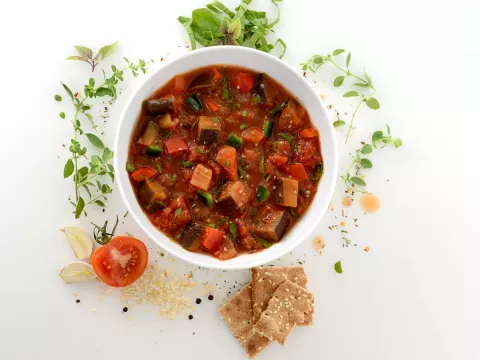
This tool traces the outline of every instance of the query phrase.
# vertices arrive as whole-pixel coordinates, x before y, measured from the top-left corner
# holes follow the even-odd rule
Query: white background
[[[324,236],[327,245],[321,257],[315,254],[309,239],[292,254],[277,263],[287,264],[305,259],[310,288],[316,295],[317,310],[313,329],[295,329],[285,347],[274,344],[259,359],[324,359],[333,360],[478,359],[479,301],[479,200],[478,143],[479,123],[478,98],[480,57],[478,16],[480,12],[479,1],[414,1],[350,0],[328,1],[286,0],[282,7],[282,20],[276,33],[290,45],[284,60],[295,67],[314,53],[323,54],[340,47],[352,51],[352,66],[359,71],[365,66],[375,82],[382,107],[380,111],[361,109],[351,146],[356,146],[370,134],[388,123],[405,144],[401,149],[385,149],[371,156],[375,166],[367,175],[368,188],[380,197],[383,209],[375,215],[362,215],[357,203],[348,211],[350,236],[359,246],[343,249],[339,233],[326,228],[339,223],[341,182],[330,210],[315,233]],[[89,218],[75,222],[67,200],[73,185],[62,178],[62,167],[69,153],[60,145],[67,144],[72,131],[69,123],[57,117],[60,110],[72,114],[66,103],[53,102],[53,94],[61,93],[60,80],[79,90],[90,74],[85,64],[61,60],[74,53],[73,43],[95,47],[120,39],[116,56],[103,64],[120,63],[120,56],[149,59],[165,57],[167,62],[185,51],[186,35],[175,18],[205,4],[205,0],[185,1],[41,1],[3,2],[0,17],[0,143],[2,158],[0,182],[1,218],[0,359],[172,359],[245,359],[243,352],[216,312],[226,293],[219,287],[215,300],[195,307],[191,322],[184,313],[176,321],[158,320],[151,309],[147,314],[142,307],[121,314],[123,305],[117,292],[98,303],[101,284],[64,285],[57,275],[60,268],[74,258],[59,228],[68,224],[78,224],[90,230],[89,220],[100,223],[126,211],[117,191],[109,199],[106,212],[89,210]],[[319,94],[327,94],[327,102],[339,106],[343,112],[351,112],[351,102],[341,102],[331,83],[337,72],[327,67],[313,77],[319,84]],[[143,78],[133,81],[129,76],[119,101],[112,107],[103,138],[105,143],[112,145],[116,120],[126,99]],[[248,281],[248,272],[193,271],[199,281]],[[154,254],[156,250],[128,216],[118,230],[145,239]],[[183,273],[192,269],[177,261],[163,260],[160,266]],[[340,146],[342,172],[348,164],[350,147]],[[268,1],[255,0],[252,8],[273,10]],[[342,258],[345,272],[340,276],[333,271],[333,264]],[[82,302],[76,305],[72,290],[76,290]],[[352,228],[352,217],[358,217],[359,228]],[[369,254],[362,251],[365,246],[371,246]],[[233,8],[237,1],[226,1]]]

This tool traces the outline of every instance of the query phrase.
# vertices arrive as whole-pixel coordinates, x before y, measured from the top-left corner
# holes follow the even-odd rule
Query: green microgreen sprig
[[[92,76],[84,87],[84,96],[82,97],[78,92],[74,93],[66,84],[62,83],[63,88],[72,104],[74,112],[71,121],[74,131],[73,137],[70,141],[69,150],[72,156],[65,162],[63,173],[64,178],[73,177],[75,196],[70,202],[74,207],[75,218],[79,218],[83,214],[87,215],[85,208],[93,203],[104,208],[107,195],[113,191],[108,184],[99,182],[105,174],[109,176],[113,184],[114,178],[114,168],[111,162],[114,154],[103,142],[98,136],[90,132],[84,132],[83,121],[88,120],[92,130],[96,131],[97,127],[94,122],[92,112],[93,104],[91,99],[102,97],[110,97],[110,104],[117,99],[117,85],[124,80],[124,71],[130,70],[135,78],[141,72],[146,74],[146,61],[140,60],[138,64],[131,63],[128,59],[124,58],[127,63],[126,67],[119,69],[114,65],[111,66],[112,74],[108,78],[103,70],[103,79],[98,86]],[[117,42],[100,48],[99,53],[94,58],[92,50],[82,46],[74,46],[82,56],[72,56],[66,59],[83,61],[89,63],[94,71],[99,61],[112,54]],[[85,136],[91,144],[102,152],[87,157],[87,148],[80,143],[80,136]],[[62,100],[61,95],[55,95],[54,98],[57,102]],[[66,119],[65,112],[60,112],[60,118]],[[96,194],[92,196],[92,190],[96,190]],[[81,161],[87,162],[82,166]],[[88,200],[84,194],[88,194]]]
[[[206,47],[218,45],[237,45],[254,48],[266,52],[271,52],[278,45],[283,49],[279,57],[282,58],[287,48],[285,42],[280,38],[273,44],[268,42],[266,37],[270,32],[274,32],[273,28],[280,20],[280,12],[278,4],[284,0],[271,0],[277,9],[277,16],[275,20],[269,23],[265,12],[252,10],[248,8],[252,0],[242,0],[239,6],[233,12],[220,1],[214,1],[206,5],[206,7],[193,10],[191,18],[182,16],[177,19],[185,28],[189,37],[192,50],[196,50],[197,42]]]
[[[345,185],[345,192],[353,194],[357,192],[362,193],[368,193],[365,189],[366,185],[367,185],[362,174],[363,170],[372,168],[373,164],[371,160],[366,157],[368,155],[372,153],[374,149],[380,149],[390,144],[397,148],[403,145],[401,138],[394,139],[391,135],[390,127],[387,125],[387,131],[385,135],[381,130],[373,132],[372,139],[372,144],[364,143],[362,147],[355,150],[352,162],[342,177]]]
[[[330,63],[340,70],[343,74],[336,77],[333,82],[334,87],[341,87],[347,78],[352,78],[355,82],[350,84],[350,89],[343,94],[343,98],[360,97],[360,100],[352,114],[348,127],[348,131],[344,142],[347,143],[350,137],[356,115],[361,105],[365,103],[370,109],[377,110],[380,108],[380,103],[374,96],[376,93],[376,89],[370,76],[369,76],[364,69],[363,74],[355,74],[350,69],[351,58],[352,58],[350,51],[345,60],[345,67],[341,66],[334,58],[346,51],[343,49],[336,49],[331,54],[325,55],[315,55],[302,64],[302,68],[305,72],[309,70],[315,72],[324,64]],[[335,127],[346,125],[346,122],[338,118],[335,123]]]

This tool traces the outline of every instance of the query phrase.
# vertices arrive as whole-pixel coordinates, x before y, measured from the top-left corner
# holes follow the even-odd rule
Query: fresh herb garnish
[[[201,148],[199,147],[198,146],[196,150],[198,154],[203,154],[204,152],[205,151]]]
[[[54,100],[56,100],[58,102],[62,101],[62,97],[61,96],[57,94],[57,95],[54,96]]]
[[[374,96],[376,91],[371,78],[364,69],[363,74],[355,74],[350,71],[351,53],[348,53],[345,62],[345,67],[341,67],[333,58],[345,52],[343,49],[337,49],[330,54],[323,56],[315,55],[305,62],[301,64],[304,71],[310,70],[315,73],[321,66],[327,63],[330,63],[340,70],[343,74],[335,78],[333,83],[335,87],[339,87],[343,85],[345,79],[349,77],[355,79],[353,84],[350,85],[350,90],[343,94],[343,98],[357,97],[361,98],[354,111],[350,120],[348,131],[344,142],[347,143],[353,128],[353,123],[356,115],[361,105],[364,103],[370,108],[377,111],[380,107],[380,104]],[[339,119],[334,124],[335,127],[347,124],[343,121]],[[362,89],[369,93],[358,93]]]
[[[218,117],[217,116],[213,116],[215,117],[212,117],[212,121],[216,123],[219,123],[220,121]]]
[[[252,0],[242,0],[239,6],[233,11],[229,9],[222,3],[218,1],[213,1],[204,8],[200,8],[193,11],[191,18],[181,16],[177,19],[185,28],[190,39],[192,51],[196,49],[197,42],[206,47],[218,45],[239,45],[254,48],[266,52],[271,52],[278,44],[283,48],[279,58],[282,58],[286,50],[286,44],[282,39],[278,39],[274,44],[268,43],[267,36],[270,32],[274,32],[273,28],[280,20],[280,14],[278,3],[284,0],[271,0],[277,9],[277,18],[273,21],[269,23],[265,12],[250,10],[248,7]]]
[[[254,94],[252,98],[252,101],[254,105],[257,105],[262,101],[260,96],[258,94]]]
[[[92,112],[93,105],[88,103],[89,99],[100,97],[110,97],[112,102],[117,98],[117,84],[124,80],[124,71],[131,70],[134,76],[138,76],[138,70],[146,73],[146,63],[141,59],[138,64],[131,63],[125,58],[127,66],[122,69],[117,69],[115,65],[111,66],[112,73],[110,77],[106,77],[105,71],[103,71],[103,79],[98,86],[92,76],[84,87],[84,94],[83,99],[78,93],[74,93],[67,85],[62,83],[62,86],[74,108],[74,114],[71,120],[73,127],[74,135],[70,142],[69,149],[71,156],[64,165],[63,175],[65,179],[72,176],[74,184],[75,194],[74,200],[70,201],[75,208],[74,213],[76,218],[86,213],[85,208],[93,203],[99,206],[105,206],[103,201],[107,199],[106,195],[112,192],[110,186],[97,181],[105,175],[109,176],[112,182],[114,181],[114,169],[111,161],[114,155],[110,149],[106,147],[98,136],[90,132],[84,132],[83,123],[87,119],[94,132],[97,127],[94,122]],[[93,72],[101,60],[113,53],[116,43],[102,47],[95,57],[92,50],[83,46],[74,46],[81,56],[70,56],[67,60],[77,60],[89,63]],[[99,154],[87,157],[87,148],[81,145],[79,140],[80,136],[85,136],[92,146],[103,151]],[[92,188],[97,191],[96,196],[92,196]],[[88,200],[86,201],[82,192],[88,194]],[[82,166],[82,161],[87,163]],[[58,101],[58,96],[54,99]]]
[[[195,163],[190,161],[181,160],[179,163],[180,163],[180,166],[187,167],[191,167],[195,166]]]
[[[230,161],[228,160],[226,160],[225,165],[227,167],[229,167]]]
[[[362,147],[356,150],[352,162],[343,176],[341,177],[345,184],[346,191],[352,193],[352,196],[355,192],[368,193],[364,188],[366,184],[365,180],[363,179],[362,170],[373,168],[373,162],[364,156],[372,153],[374,148],[376,149],[380,149],[390,144],[397,148],[402,145],[402,140],[398,138],[394,139],[391,135],[389,126],[387,124],[387,135],[384,135],[382,131],[375,131],[372,136],[372,145],[367,143],[363,144]],[[379,148],[380,142],[382,146]],[[352,173],[352,168],[355,171]]]
[[[272,246],[272,243],[265,239],[254,234],[253,235],[253,236],[257,242],[263,246],[264,248],[268,248]]]
[[[163,171],[163,167],[161,163],[156,163],[155,166],[158,173],[162,173]]]
[[[180,215],[180,214],[182,211],[182,207],[180,207],[176,209],[174,213],[174,218],[175,218]]]
[[[136,167],[132,164],[134,163],[128,162],[127,162],[126,167],[126,169],[129,173],[133,173],[136,169]]]
[[[229,226],[229,230],[234,240],[236,240],[238,237],[238,232],[237,225],[233,223],[230,223]]]
[[[94,227],[93,233],[94,239],[98,244],[103,245],[107,244],[112,238],[115,234],[116,229],[118,224],[118,215],[116,218],[116,222],[111,232],[108,232],[107,228],[108,222],[109,221],[105,221],[103,228],[93,223],[91,223]],[[127,213],[124,217],[129,213],[127,211]]]
[[[264,174],[265,172],[265,157],[263,153],[260,159],[259,166],[259,170],[261,174]]]
[[[341,261],[340,260],[334,264],[334,269],[338,274],[342,274],[343,272]]]
[[[95,56],[93,52],[90,48],[83,46],[76,45],[74,46],[80,56],[76,55],[67,57],[66,60],[74,60],[86,62],[91,66],[92,72],[94,72],[95,68],[101,60],[113,54],[118,41],[111,44],[103,46]]]
[[[175,185],[177,179],[177,175],[175,174],[173,174],[172,177],[172,185]]]
[[[247,110],[243,110],[242,112],[242,116],[245,117],[249,116],[248,115],[248,114]]]
[[[276,107],[270,111],[271,115],[273,116],[279,112],[281,112],[287,105],[289,101],[289,98],[288,98],[285,100]]]
[[[248,128],[250,126],[248,124],[242,123],[240,126],[240,130],[244,130]]]
[[[289,135],[285,133],[281,132],[277,134],[279,136],[288,142],[289,142],[292,147],[295,153],[296,151],[297,153],[297,146],[293,138]],[[278,146],[278,143],[276,148],[275,146],[275,142],[274,144],[275,150]]]
[[[293,218],[298,221],[300,218],[301,217],[297,214],[295,209],[294,208],[290,208],[290,212]]]

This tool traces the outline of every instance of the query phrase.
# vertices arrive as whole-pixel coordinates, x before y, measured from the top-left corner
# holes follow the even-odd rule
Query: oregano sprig
[[[372,143],[363,143],[362,147],[355,150],[355,154],[352,162],[342,177],[345,185],[345,192],[353,194],[357,192],[364,193],[369,193],[365,190],[366,184],[362,174],[363,170],[372,168],[373,164],[371,160],[366,157],[376,149],[381,149],[390,144],[397,148],[403,145],[402,139],[398,138],[394,139],[391,135],[390,127],[386,125],[387,130],[386,135],[380,130],[374,132],[372,136]]]
[[[117,97],[117,85],[124,80],[124,72],[130,70],[133,76],[137,77],[140,71],[146,73],[146,62],[142,60],[135,64],[124,58],[128,66],[118,69],[115,65],[111,65],[111,73],[109,77],[102,68],[103,80],[98,84],[92,76],[84,87],[84,96],[82,97],[78,92],[74,93],[66,84],[62,83],[63,88],[71,102],[73,106],[73,115],[71,121],[74,132],[73,137],[70,141],[69,149],[71,156],[65,163],[63,173],[64,178],[72,177],[74,183],[75,197],[70,202],[74,207],[75,218],[79,218],[83,214],[87,215],[85,208],[90,205],[95,204],[102,207],[106,206],[104,202],[112,191],[110,185],[100,182],[106,174],[114,183],[114,168],[111,162],[114,154],[103,142],[98,136],[91,132],[84,131],[84,121],[88,120],[93,132],[97,127],[94,122],[91,110],[93,106],[92,99],[109,96],[111,104]],[[94,71],[99,61],[112,54],[117,42],[101,48],[98,54],[94,57],[92,51],[86,47],[74,46],[81,55],[80,57],[69,57],[68,60],[80,60],[89,63]],[[87,157],[87,147],[82,145],[80,141],[84,137],[101,152]],[[61,95],[55,95],[54,100],[62,101]],[[60,112],[60,118],[66,119],[65,112]]]
[[[355,117],[361,105],[365,103],[368,107],[374,110],[378,110],[381,107],[379,101],[374,97],[376,90],[371,78],[364,69],[363,74],[355,74],[350,69],[351,58],[352,58],[350,51],[345,60],[345,66],[340,65],[335,58],[339,55],[344,53],[345,49],[336,49],[331,54],[325,55],[315,55],[302,64],[302,68],[305,72],[309,70],[315,72],[324,64],[330,63],[341,71],[342,75],[337,76],[333,82],[334,87],[341,87],[344,83],[346,79],[351,78],[354,82],[350,84],[350,90],[349,90],[343,94],[343,98],[360,97],[360,100],[355,109],[350,120],[348,131],[344,142],[347,143],[351,134]],[[337,119],[336,123],[336,127],[347,124],[343,120]]]

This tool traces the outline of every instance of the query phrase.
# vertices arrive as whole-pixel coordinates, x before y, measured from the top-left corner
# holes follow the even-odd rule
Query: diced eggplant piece
[[[256,97],[259,99],[259,103],[263,103],[262,104],[267,102],[267,94],[265,84],[265,76],[267,76],[263,73],[261,73],[256,76],[256,81],[254,91],[254,97]]]
[[[200,249],[202,238],[203,233],[205,229],[205,226],[199,223],[193,223],[187,227],[183,235],[182,241],[181,245],[188,250],[193,251]]]
[[[299,187],[298,180],[289,178],[282,177],[278,177],[275,182],[274,191],[274,198],[276,203],[284,206],[296,208],[297,207],[298,191]]]
[[[197,127],[197,143],[201,145],[210,145],[216,142],[220,138],[221,130],[221,125],[217,118],[215,118],[204,116],[200,116]]]
[[[298,116],[297,111],[297,104],[293,99],[289,99],[287,106],[283,110],[280,115],[278,122],[278,126],[279,130],[284,131],[288,130],[289,131],[301,128],[304,124],[304,121]]]
[[[174,95],[170,95],[162,98],[146,100],[144,104],[146,112],[150,115],[159,115],[167,113],[172,113],[174,110]]]
[[[159,184],[148,179],[144,179],[146,180],[141,184],[139,191],[139,197],[140,203],[144,206],[149,208],[146,210],[151,210],[151,207],[157,204],[161,204],[165,201],[167,197],[167,193],[165,189]]]
[[[239,181],[236,181],[227,183],[217,200],[217,206],[221,209],[223,213],[229,216],[235,216],[241,213],[245,206],[248,202],[250,197],[249,191],[243,183]]]
[[[139,145],[149,146],[153,144],[159,137],[159,133],[157,123],[156,125],[153,121],[149,121],[142,136],[141,137],[138,141]]]
[[[284,234],[289,224],[290,219],[286,211],[282,210],[274,210],[265,212],[263,217],[261,220],[261,225],[255,228],[254,232],[259,236],[266,239],[274,242],[278,242]]]
[[[169,113],[163,115],[158,118],[158,126],[159,128],[164,130],[169,129],[174,127],[176,123],[174,121]]]
[[[188,87],[188,91],[202,91],[214,86],[214,84],[213,75],[211,71],[206,71],[197,75],[191,82]]]

